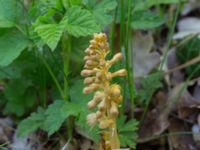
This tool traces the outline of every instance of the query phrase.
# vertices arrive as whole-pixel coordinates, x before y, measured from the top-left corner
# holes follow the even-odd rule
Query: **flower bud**
[[[95,125],[97,122],[97,118],[95,113],[92,113],[87,116],[87,121],[90,126],[95,126]]]
[[[97,45],[91,45],[90,44],[89,49],[93,50],[89,52],[91,53],[89,54],[92,54],[92,52],[96,53],[95,50],[96,49],[98,48]]]
[[[122,70],[117,71],[113,73],[112,72],[112,77],[114,77],[118,76],[122,77],[127,75],[127,71],[124,69],[120,69]]]
[[[96,105],[97,104],[96,101],[92,100],[90,102],[89,101],[87,105],[89,109],[93,109]]]
[[[95,93],[94,98],[97,102],[97,103],[104,98],[104,93],[103,92],[99,92],[99,91]]]
[[[92,56],[91,54],[90,59],[94,60],[98,60],[99,59],[99,55],[97,54],[93,55]]]
[[[102,112],[98,111],[96,113],[97,120],[98,119],[102,116]]]
[[[98,64],[98,63],[92,60],[87,60],[85,64],[90,66],[94,66]]]
[[[89,70],[93,70],[95,66],[90,66],[86,64],[85,63],[84,68]]]
[[[99,72],[96,73],[96,78],[100,79],[103,74],[103,73],[99,71]]]
[[[91,58],[89,57],[91,56],[85,56],[84,59],[85,61]]]
[[[113,85],[112,85],[111,89],[110,93],[111,91],[111,96],[115,97],[119,97],[121,94],[120,86],[116,84],[115,84]]]
[[[109,72],[106,76],[106,77],[108,81],[112,80],[112,73]]]
[[[84,79],[84,84],[88,84],[86,85],[93,83],[95,81],[95,77],[88,77]]]
[[[110,67],[111,66],[115,63],[122,59],[123,57],[122,53],[117,53],[117,55],[116,53],[110,61],[109,62]]]
[[[123,98],[121,95],[120,96],[113,99],[116,104],[118,104],[122,102]]]
[[[99,122],[99,128],[104,129],[109,127],[113,122],[111,119],[101,119]]]
[[[113,102],[111,102],[111,106],[110,113],[113,117],[117,117],[119,112],[118,111],[117,104]]]
[[[98,106],[99,111],[104,111],[106,108],[106,104],[105,100],[104,100],[100,102]]]
[[[85,70],[87,69],[81,71],[81,73],[82,76],[90,76],[95,74],[97,72],[94,70]]]
[[[89,86],[84,88],[83,91],[84,94],[88,94],[92,92],[93,92],[99,88],[99,85],[97,84],[93,84]]]
[[[94,40],[90,40],[90,44],[93,45],[97,45],[97,42]]]
[[[106,42],[107,40],[106,34],[102,33],[98,33],[100,34],[94,34],[94,37],[95,41],[100,42]]]
[[[85,50],[86,55],[87,54],[89,54],[91,50],[88,48]]]

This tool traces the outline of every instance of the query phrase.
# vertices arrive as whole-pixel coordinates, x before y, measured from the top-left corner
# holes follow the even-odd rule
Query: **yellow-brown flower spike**
[[[88,115],[87,118],[89,125],[94,126],[97,122],[100,129],[109,129],[105,130],[102,137],[104,142],[102,145],[104,145],[103,149],[107,150],[120,149],[120,143],[118,137],[116,126],[116,120],[118,116],[119,112],[118,108],[119,102],[120,104],[122,100],[121,87],[117,84],[111,84],[112,78],[126,76],[127,73],[125,69],[122,69],[112,73],[109,71],[110,67],[122,59],[122,54],[120,53],[115,54],[111,60],[106,60],[106,56],[108,55],[109,51],[109,45],[107,41],[107,36],[104,33],[94,34],[94,36],[90,43],[89,47],[85,51],[86,55],[84,58],[85,61],[84,70],[82,70],[81,75],[85,77],[84,84],[87,86],[83,89],[83,93],[87,94],[93,92],[95,92],[93,99],[87,104],[89,109],[97,108],[97,112],[95,114],[94,112]]]

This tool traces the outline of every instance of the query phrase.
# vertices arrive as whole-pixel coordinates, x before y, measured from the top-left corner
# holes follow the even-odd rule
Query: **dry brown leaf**
[[[172,136],[168,136],[168,138],[170,145],[173,149],[174,150],[198,150],[195,146],[195,144],[193,140],[191,135],[170,135]],[[185,127],[184,128],[184,123],[181,121],[177,119],[173,118],[171,119],[170,120],[170,125],[168,129],[169,133],[174,134],[172,133],[183,132],[187,131]]]
[[[193,134],[193,139],[195,142],[195,143],[199,145],[200,143],[200,126],[198,124],[194,124],[192,127],[192,132],[193,132],[192,136]]]
[[[182,18],[179,22],[178,20],[178,33],[175,34],[173,38],[174,39],[181,39],[189,35],[194,34],[200,34],[200,27],[199,29],[200,23],[200,19],[196,17],[187,17],[183,19]]]
[[[190,94],[185,86],[186,83],[182,83],[176,86],[175,86],[169,94],[169,99],[171,103],[171,106],[173,106],[173,110],[176,111],[178,111],[179,117],[182,118],[190,117],[194,119],[195,112],[199,109],[200,105],[200,101],[197,99],[196,99]]]
[[[158,102],[156,106],[153,110],[149,112],[145,118],[144,122],[142,123],[139,132],[139,140],[137,140],[141,143],[146,142],[150,140],[154,137],[161,134],[161,133],[167,129],[169,124],[168,120],[168,116],[171,110],[170,109],[172,108],[168,107],[167,100],[167,96],[162,92],[158,92],[156,96],[156,101]]]
[[[180,71],[182,70],[177,70],[169,74],[169,79],[170,77],[169,84],[171,86],[175,86],[183,82],[184,80],[184,74]],[[170,70],[176,68],[180,64],[177,59],[176,54],[176,53],[175,49],[173,49],[168,52],[167,61],[167,68]]]
[[[200,8],[200,5],[199,0],[189,0],[188,3],[185,4],[181,13],[181,14],[185,16],[186,15],[192,11],[196,9]]]
[[[136,32],[135,32],[133,40],[133,47],[134,57],[133,61],[134,67],[134,76],[138,77],[146,75],[159,64],[160,60],[160,55],[156,52],[151,52],[152,49],[154,45],[154,40],[152,34],[153,33],[148,32],[144,34],[144,33],[138,31]]]
[[[10,120],[12,119],[8,117],[6,118],[1,118],[0,121],[0,145],[8,142],[12,140],[13,132],[14,132],[13,128],[14,124],[12,120]]]

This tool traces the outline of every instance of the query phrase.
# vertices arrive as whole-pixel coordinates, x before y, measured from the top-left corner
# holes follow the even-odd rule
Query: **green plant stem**
[[[117,10],[117,7],[115,10],[114,16],[114,20],[113,20],[110,32],[110,40],[111,46],[110,47],[111,51],[111,55],[113,56],[115,52],[114,53],[115,49],[114,51],[115,40],[115,36],[116,26]]]
[[[125,20],[124,15],[124,0],[120,0],[121,11],[119,12],[121,12],[120,15],[120,48],[122,52],[122,49],[124,45],[124,34],[125,22],[124,18]]]
[[[152,95],[148,97],[147,102],[146,106],[145,104],[144,113],[143,111],[142,116],[140,120],[140,124],[144,123],[143,122],[149,107],[151,100],[151,99],[153,95],[152,93]]]
[[[126,32],[125,49],[126,64],[126,68],[128,73],[127,76],[128,74],[128,83],[129,91],[131,102],[131,115],[135,114],[134,113],[134,104],[135,106],[134,101],[135,97],[134,96],[134,82],[132,62],[131,64],[129,56],[129,50],[130,44],[129,42],[131,38],[131,26],[130,28],[131,20],[131,2],[133,1],[129,0],[128,1],[128,15],[127,17]]]
[[[67,77],[68,79],[69,69],[70,54],[71,52],[71,39],[70,35],[68,35],[64,34],[62,38],[62,48],[63,64],[64,80],[64,99],[65,101],[69,101],[69,90],[68,81]]]
[[[53,80],[56,86],[59,91],[62,98],[64,98],[64,93],[61,86],[58,81],[52,70],[50,66],[47,62],[43,57],[41,54],[39,54],[42,61],[47,69]]]
[[[64,100],[66,101],[70,101],[69,92],[69,86],[68,82],[69,68],[70,59],[71,49],[71,36],[64,33],[62,39],[62,48],[63,64],[64,80]],[[70,116],[69,118],[68,116],[67,123],[67,131],[69,132],[67,132],[69,140],[71,137],[72,139],[73,134],[74,124],[74,117]]]
[[[10,142],[8,141],[0,145],[0,148],[2,148],[10,144]]]
[[[120,0],[120,50],[123,54],[124,52],[124,36],[125,38],[124,34],[125,24],[124,4],[124,0]],[[120,110],[121,114],[124,112],[125,103],[126,97],[127,99],[126,94],[126,89],[127,91],[126,87],[127,83],[126,82],[126,77],[124,77],[124,82],[123,87],[124,91],[123,89],[124,100],[122,106]]]
[[[37,54],[40,52],[36,51],[35,54],[36,58],[35,56],[36,61],[34,62],[38,62],[39,66],[42,66],[38,68],[41,70],[38,72],[39,77],[40,75],[39,81],[40,79],[40,85],[38,93],[39,91],[40,102],[39,100],[40,105],[41,105],[45,108],[47,103],[46,100],[47,99],[46,94],[46,82],[45,73],[46,69],[44,65],[43,67],[43,62],[41,60],[39,56],[41,54]]]
[[[167,54],[171,45],[173,38],[173,36],[175,29],[178,17],[180,13],[181,7],[181,3],[178,3],[177,9],[176,10],[175,15],[173,19],[173,23],[170,29],[170,33],[168,37],[168,40],[167,45],[164,51],[163,58],[160,65],[159,70],[161,70],[162,71],[164,66],[164,62],[165,63],[167,58]]]

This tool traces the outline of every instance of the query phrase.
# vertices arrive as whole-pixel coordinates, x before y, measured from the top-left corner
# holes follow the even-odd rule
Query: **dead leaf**
[[[177,70],[169,74],[169,79],[170,79],[168,84],[170,85],[168,86],[175,86],[183,82],[184,80],[184,75],[181,70]],[[167,61],[167,67],[169,70],[172,69],[176,68],[180,64],[177,59],[175,49],[173,49],[168,52]]]
[[[196,143],[200,144],[200,126],[198,124],[194,124],[192,127],[192,132],[193,132],[192,136],[193,134],[193,138],[195,142]]]
[[[169,124],[168,120],[168,116],[170,112],[170,107],[168,107],[167,100],[167,96],[162,92],[158,92],[157,96],[156,97],[158,103],[154,109],[148,113],[147,114],[143,123],[141,124],[139,132],[139,138],[138,142],[142,143],[150,140],[154,137],[161,134],[164,131],[168,128]]]
[[[5,143],[9,143],[12,139],[13,134],[14,130],[13,128],[14,124],[12,120],[10,120],[12,119],[8,117],[6,118],[1,118],[0,121],[0,145]]]
[[[13,143],[11,144],[12,150],[43,150],[42,148],[42,144],[40,142],[38,138],[35,134],[32,134],[28,136],[23,138],[17,137],[16,132],[13,139]]]
[[[199,29],[200,23],[200,19],[196,17],[187,17],[183,19],[182,19],[179,21],[178,22],[177,29],[178,27],[178,33],[176,33],[173,37],[173,39],[181,39],[189,35],[194,34],[200,34],[200,27]]]
[[[191,135],[170,135],[172,136],[168,136],[168,138],[170,145],[173,149],[174,150],[199,150],[194,146],[195,144],[193,140]],[[169,133],[174,134],[172,133],[183,132],[187,131],[186,127],[185,127],[183,122],[177,119],[173,118],[171,119],[170,120],[170,125],[168,129]]]
[[[159,64],[160,60],[160,55],[156,52],[151,52],[152,49],[154,45],[154,40],[152,34],[153,33],[148,32],[144,34],[144,33],[138,31],[136,32],[135,32],[133,40],[133,47],[134,57],[133,61],[134,67],[134,76],[138,77],[146,75]]]
[[[181,13],[181,14],[185,16],[186,15],[192,11],[196,9],[200,8],[200,4],[198,0],[189,0],[188,3],[185,4]]]

